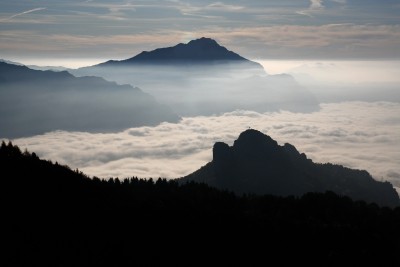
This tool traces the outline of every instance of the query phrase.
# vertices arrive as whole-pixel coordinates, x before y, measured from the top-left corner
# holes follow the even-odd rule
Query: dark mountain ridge
[[[70,69],[65,67],[59,66],[47,66],[29,65],[25,65],[21,63],[8,60],[2,59],[0,59],[0,63],[1,62],[13,65],[21,66],[25,66],[29,68],[29,69],[46,71],[49,70],[57,72],[62,71],[67,71]]]
[[[116,66],[120,65],[122,66],[138,64],[172,65],[184,64],[187,68],[187,65],[208,64],[226,64],[233,63],[246,65],[247,68],[257,68],[263,71],[263,67],[257,63],[249,60],[235,53],[220,45],[213,39],[203,37],[195,40],[192,40],[186,44],[180,43],[172,47],[160,48],[150,51],[144,51],[135,56],[128,59],[118,61],[112,60],[94,66]]]
[[[400,202],[397,192],[389,182],[379,182],[373,179],[367,171],[350,169],[339,165],[313,163],[304,153],[300,154],[293,145],[287,144],[281,146],[270,137],[256,130],[247,130],[241,134],[231,147],[224,143],[219,142],[214,145],[212,161],[195,172],[181,179],[181,182],[191,181],[202,182],[221,189],[231,190],[238,193],[272,194],[282,196],[295,195],[299,196],[309,192],[319,192],[332,191],[340,195],[351,197],[352,199],[373,202],[386,206],[398,206]]]
[[[400,207],[393,209],[380,207],[360,201],[356,202],[347,197],[339,196],[331,192],[306,194],[301,197],[253,196],[237,196],[231,193],[193,182],[180,185],[175,181],[160,179],[156,181],[140,179],[134,177],[121,180],[114,178],[106,180],[92,179],[80,172],[50,161],[40,160],[35,153],[23,152],[17,147],[3,142],[0,147],[2,211],[2,240],[5,245],[0,263],[4,266],[158,266],[162,265],[185,266],[205,266],[212,262],[222,266],[250,266],[267,265],[274,261],[283,266],[303,265],[312,266],[341,266],[345,263],[352,266],[399,266]]]
[[[119,85],[114,82],[109,82],[99,77],[76,77],[65,71],[58,72],[33,70],[26,67],[0,62],[0,114],[0,136],[10,138],[29,136],[57,130],[100,132],[111,132],[137,126],[146,126],[156,125],[164,121],[177,122],[180,118],[171,111],[167,106],[160,104],[151,96],[129,85]]]
[[[14,63],[0,62],[0,78],[2,83],[23,83],[27,80],[32,81],[41,81],[45,82],[51,80],[57,81],[58,80],[64,80],[68,79],[72,80],[76,77],[66,71],[56,72],[49,70],[44,70],[42,71],[30,69],[30,68],[21,64]]]

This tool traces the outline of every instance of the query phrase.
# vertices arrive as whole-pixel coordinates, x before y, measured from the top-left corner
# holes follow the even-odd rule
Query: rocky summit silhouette
[[[156,77],[164,81],[172,78],[177,79],[187,79],[187,76],[194,77],[215,76],[226,75],[235,76],[240,74],[245,76],[262,75],[266,75],[265,71],[261,64],[247,59],[219,44],[215,40],[210,38],[203,37],[198,39],[192,40],[187,43],[180,43],[174,46],[161,48],[149,51],[144,51],[132,57],[122,60],[110,60],[93,66],[83,67],[77,70],[71,70],[74,74],[81,75],[96,75],[119,81],[124,78],[124,82],[138,83],[142,85],[143,74],[152,74],[149,78],[153,79]],[[120,75],[126,72],[128,72],[132,75]]]
[[[356,170],[333,164],[316,164],[303,153],[299,153],[293,145],[285,143],[282,147],[270,137],[256,130],[251,129],[243,132],[230,148],[226,143],[216,142],[213,148],[213,160],[192,174],[180,179],[181,182],[189,181],[202,182],[221,189],[227,189],[239,193],[271,194],[282,196],[295,195],[299,196],[309,192],[319,192],[332,191],[340,195],[348,196],[355,200],[362,200],[376,203],[383,206],[396,206],[400,204],[399,197],[392,185],[388,182],[377,182],[366,170]]]
[[[299,112],[307,112],[314,111],[319,109],[318,101],[308,90],[302,87],[289,75],[268,75],[260,64],[245,58],[219,44],[213,39],[202,37],[185,44],[181,43],[171,47],[161,48],[150,51],[144,51],[133,57],[123,60],[110,60],[100,64],[71,71],[78,76],[87,75],[93,75],[98,76],[121,83],[126,83],[139,87],[153,95],[161,102],[167,104],[180,116],[190,116],[219,114],[239,109],[252,110],[260,112],[287,110]]]
[[[160,48],[150,51],[144,51],[137,55],[128,59],[118,61],[112,60],[102,63],[96,66],[124,65],[135,64],[166,64],[170,65],[185,64],[226,64],[230,63],[243,64],[247,67],[251,67],[263,71],[263,67],[258,63],[249,60],[235,53],[220,45],[214,40],[210,38],[203,37],[198,39],[192,40],[186,44],[180,43],[172,47]]]
[[[176,122],[180,119],[170,108],[157,102],[153,97],[137,88],[127,85],[119,85],[114,82],[109,82],[99,77],[82,77],[78,78],[65,71],[58,72],[33,70],[23,66],[0,62],[0,115],[0,137],[13,138],[34,135],[56,130],[64,130],[98,132],[109,132],[121,130],[132,127],[145,125],[149,126],[158,124],[164,121]]]

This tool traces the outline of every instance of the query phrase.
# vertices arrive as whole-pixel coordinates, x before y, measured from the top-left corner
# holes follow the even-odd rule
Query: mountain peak
[[[261,157],[265,156],[265,153],[269,153],[268,154],[276,152],[279,148],[278,143],[269,136],[257,130],[252,129],[248,129],[240,134],[238,139],[234,143],[233,148],[241,154],[245,154],[249,156],[259,155]]]
[[[332,191],[338,194],[348,196],[356,200],[362,200],[386,206],[395,206],[399,204],[399,197],[391,184],[387,182],[379,182],[373,179],[367,171],[355,170],[332,164],[317,164],[308,159],[305,154],[299,152],[293,145],[287,144],[281,146],[269,136],[253,129],[248,129],[241,134],[231,147],[221,142],[216,143],[213,148],[213,161],[209,163],[197,171],[183,178],[182,181],[192,181],[203,182],[219,188],[231,190],[237,193],[271,194],[283,196],[292,195],[302,195],[308,192],[319,192]]]
[[[145,51],[132,58],[125,60],[131,63],[138,62],[152,62],[156,63],[165,62],[184,62],[186,61],[191,63],[211,61],[248,61],[248,60],[231,51],[220,45],[214,40],[210,38],[203,37],[198,39],[192,40],[186,44],[181,43],[172,47],[161,48],[150,51]]]
[[[185,65],[183,66],[192,65],[194,66],[199,65],[216,65],[223,64],[240,63],[244,68],[258,70],[260,74],[264,73],[263,67],[259,64],[250,60],[249,60],[222,46],[215,40],[207,37],[203,37],[192,40],[187,43],[180,43],[174,46],[161,48],[149,51],[144,51],[135,56],[125,60],[117,61],[111,60],[95,66],[118,66],[139,65],[143,64],[152,65],[170,65],[174,66]]]
[[[200,37],[202,38],[192,40],[187,43],[187,45],[200,45],[215,46],[222,47],[213,39],[205,37]]]
[[[238,142],[246,140],[254,142],[264,141],[266,140],[270,141],[274,141],[276,143],[272,138],[265,134],[257,130],[253,129],[247,129],[239,135],[239,137],[237,140]]]

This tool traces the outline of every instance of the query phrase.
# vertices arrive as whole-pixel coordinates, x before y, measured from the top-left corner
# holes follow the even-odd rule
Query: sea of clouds
[[[12,140],[16,144],[32,152],[36,152],[40,157],[68,165],[74,169],[78,168],[86,174],[103,178],[116,177],[122,178],[136,176],[146,178],[176,178],[184,176],[198,169],[212,159],[212,147],[217,140],[232,145],[240,133],[249,128],[257,129],[270,136],[280,144],[291,143],[315,162],[325,163],[329,162],[343,165],[352,168],[368,170],[376,180],[387,180],[393,183],[399,191],[400,185],[400,103],[382,102],[344,102],[340,103],[321,104],[321,110],[313,113],[295,113],[283,111],[279,112],[261,113],[240,110],[220,115],[205,117],[187,117],[177,124],[163,123],[155,127],[145,127],[133,128],[117,133],[91,133],[58,131],[31,137]]]

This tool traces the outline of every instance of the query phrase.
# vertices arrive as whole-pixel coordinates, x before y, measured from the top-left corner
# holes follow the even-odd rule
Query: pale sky
[[[270,0],[266,1],[250,0],[217,1],[201,0],[115,0],[111,1],[103,0],[18,0],[10,1],[0,0],[0,58],[30,62],[40,61],[58,65],[57,60],[61,59],[73,61],[88,62],[129,58],[144,50],[150,50],[161,47],[170,46],[204,36],[216,39],[220,44],[250,59],[341,59],[400,59],[400,0]]]

